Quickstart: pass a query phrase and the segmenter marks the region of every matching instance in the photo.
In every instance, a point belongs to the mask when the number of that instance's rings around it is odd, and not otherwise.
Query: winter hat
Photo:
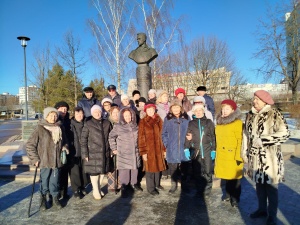
[[[132,98],[135,94],[139,94],[140,96],[140,92],[138,90],[134,90],[132,93]]]
[[[149,95],[151,93],[156,94],[156,90],[154,89],[150,89],[148,92]]]
[[[147,108],[154,107],[154,109],[156,109],[156,105],[150,102],[147,102],[144,107],[144,112],[146,112]]]
[[[182,102],[178,99],[176,98],[172,100],[170,104],[170,108],[175,105],[177,105],[181,107],[182,107]]]
[[[54,112],[58,115],[56,116],[59,116],[58,113],[57,109],[53,107],[46,107],[43,111],[43,118],[46,119],[49,114],[49,113]]]
[[[102,107],[105,102],[110,102],[112,104],[113,103],[111,99],[109,98],[104,98],[101,102]]]
[[[186,93],[184,89],[182,88],[177,88],[175,91],[175,96],[176,96],[180,93],[184,93],[182,94],[186,95]]]
[[[204,97],[200,96],[196,96],[195,98],[194,96],[193,103],[194,104],[197,102],[202,102],[204,105],[205,103],[206,102]]]
[[[197,89],[197,91],[207,91],[206,87],[204,86],[199,86]]]
[[[116,86],[114,85],[109,85],[107,88],[107,90],[116,90]]]
[[[193,105],[192,110],[192,112],[194,112],[198,109],[203,109],[201,110],[205,111],[205,107],[201,104],[195,104],[197,105]]]
[[[237,108],[237,105],[234,101],[230,99],[225,99],[227,100],[223,100],[221,103],[221,105],[226,104],[226,105],[230,105],[233,109],[234,110],[238,109]]]
[[[68,112],[69,108],[69,105],[64,101],[59,101],[61,102],[57,102],[54,107],[55,108],[57,109],[61,107],[66,107]]]
[[[146,103],[146,99],[144,97],[140,97],[138,101],[141,102],[142,102]]]
[[[99,112],[102,112],[102,108],[98,105],[93,105],[91,109],[91,114],[93,114],[93,111],[97,110],[97,109],[101,111]]]
[[[274,103],[274,102],[270,94],[269,93],[269,92],[263,90],[259,90],[255,92],[254,95],[256,96],[264,102],[270,105],[273,105]]]
[[[122,94],[121,97],[121,101],[126,100],[124,99],[129,99],[128,95],[124,94]]]
[[[85,87],[83,90],[83,92],[93,92],[95,90],[91,87]]]

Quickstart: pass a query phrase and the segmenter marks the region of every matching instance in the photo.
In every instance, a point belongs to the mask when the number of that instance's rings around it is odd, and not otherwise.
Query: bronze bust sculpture
[[[146,34],[142,33],[138,33],[137,35],[137,39],[139,46],[129,54],[129,58],[136,62],[138,66],[136,70],[137,84],[137,88],[140,92],[142,97],[148,99],[148,92],[152,87],[151,71],[151,67],[149,67],[149,63],[155,59],[158,55],[154,48],[150,48],[146,43]]]

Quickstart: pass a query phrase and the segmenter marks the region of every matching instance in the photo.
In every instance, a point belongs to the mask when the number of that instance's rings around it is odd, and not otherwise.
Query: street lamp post
[[[27,45],[27,41],[31,40],[30,39],[30,38],[24,36],[20,36],[16,38],[19,39],[21,41],[21,45],[24,49],[24,74],[25,82],[24,80],[25,84],[25,110],[26,120],[28,120],[28,109],[27,92],[27,84],[26,67],[26,50],[25,50]]]

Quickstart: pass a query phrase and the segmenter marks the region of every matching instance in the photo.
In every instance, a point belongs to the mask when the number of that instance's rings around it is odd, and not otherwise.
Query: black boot
[[[53,207],[54,205],[57,209],[61,209],[62,207],[57,196],[55,198],[54,196],[53,203]]]
[[[135,185],[132,185],[133,190],[136,191],[142,192],[144,190],[141,188],[142,187],[137,184],[133,184]]]
[[[169,193],[174,193],[177,189],[177,182],[172,181],[171,184],[171,190],[170,188]]]
[[[43,212],[44,211],[47,209],[46,201],[46,199],[45,195],[41,195],[40,198],[40,208]]]
[[[121,197],[123,198],[127,198],[128,196],[127,189],[126,185],[122,184],[121,189]]]

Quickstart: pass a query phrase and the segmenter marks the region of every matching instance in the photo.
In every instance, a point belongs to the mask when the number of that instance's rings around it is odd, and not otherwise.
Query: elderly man
[[[197,89],[197,94],[200,96],[204,97],[206,102],[207,109],[212,113],[213,118],[215,118],[215,108],[213,99],[208,95],[206,94],[207,90],[205,86],[199,86]]]
[[[111,99],[114,104],[118,105],[118,107],[121,107],[122,103],[121,102],[121,96],[116,90],[116,86],[111,84],[112,85],[110,85],[107,87],[108,93],[105,97],[104,95],[104,98],[108,98]]]

